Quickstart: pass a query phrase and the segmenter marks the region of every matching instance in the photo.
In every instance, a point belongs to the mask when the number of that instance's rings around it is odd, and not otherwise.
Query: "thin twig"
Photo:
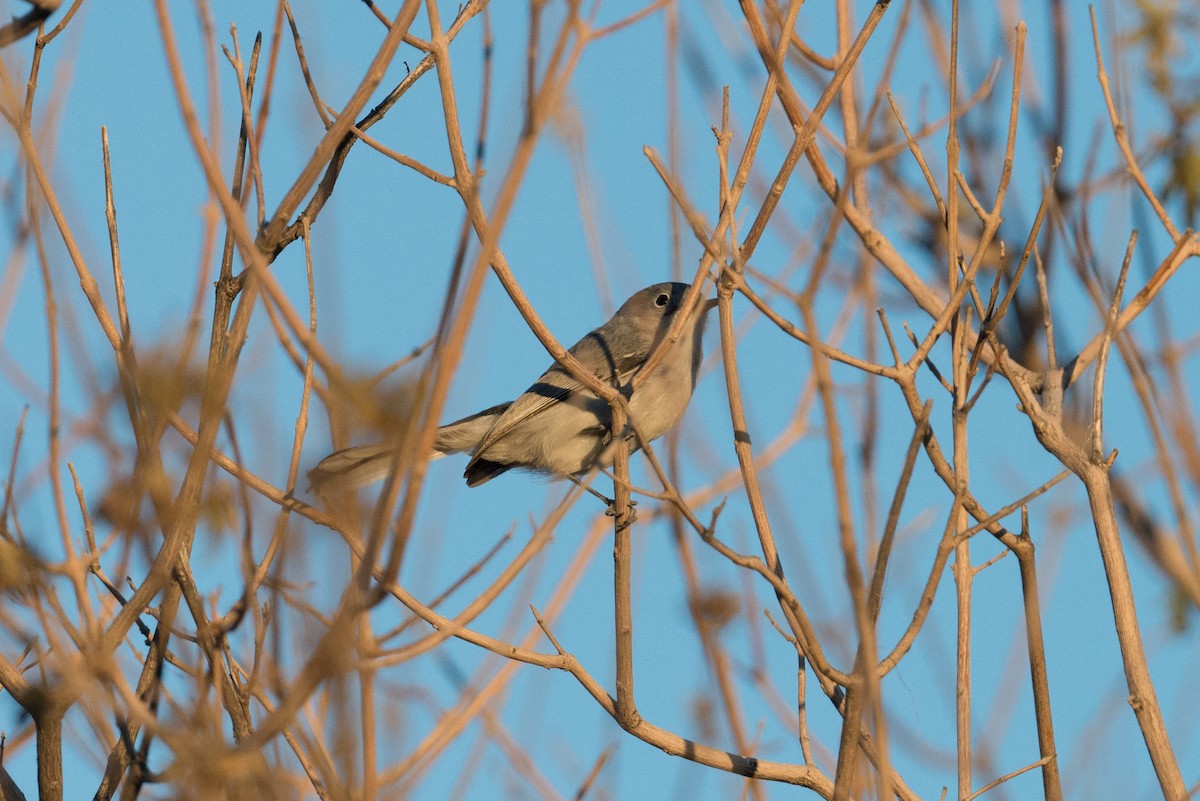
[[[1104,386],[1108,356],[1112,340],[1115,335],[1117,320],[1127,278],[1138,236],[1138,232],[1135,228],[1130,235],[1122,264],[1105,321],[1104,332],[1097,361],[1093,390],[1090,446],[1091,458],[1098,462],[1103,461],[1102,451],[1103,443],[1103,408]]]

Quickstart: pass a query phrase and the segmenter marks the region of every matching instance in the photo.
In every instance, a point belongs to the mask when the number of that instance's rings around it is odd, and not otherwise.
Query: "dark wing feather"
[[[487,459],[477,459],[473,458],[464,473],[468,487],[474,487],[486,482],[510,469],[510,466]]]

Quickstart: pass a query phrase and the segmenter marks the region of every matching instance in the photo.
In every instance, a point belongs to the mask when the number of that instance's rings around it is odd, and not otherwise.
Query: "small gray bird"
[[[609,405],[590,391],[557,362],[514,401],[498,405],[438,428],[432,458],[463,452],[472,455],[464,473],[468,486],[475,487],[509,470],[519,468],[574,480],[601,460],[601,467],[612,463],[607,450],[613,435]],[[626,386],[669,330],[689,287],[683,283],[658,283],[635,293],[605,324],[589,333],[569,350],[572,355],[604,382]],[[717,301],[698,301],[680,336],[644,383],[628,397],[631,416],[647,440],[654,440],[674,426],[683,415],[693,392],[702,356],[702,339],[707,313]],[[308,475],[317,492],[340,491],[382,479],[391,468],[394,444],[383,443],[346,448],[325,457]],[[639,443],[631,431],[626,435],[635,450]]]

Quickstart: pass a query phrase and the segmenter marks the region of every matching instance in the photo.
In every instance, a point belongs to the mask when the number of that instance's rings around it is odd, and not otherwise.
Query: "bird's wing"
[[[555,403],[566,400],[572,393],[584,388],[584,384],[556,362],[499,416],[480,442],[467,469],[484,454],[487,449],[517,425],[540,413]],[[611,383],[615,370],[620,381],[624,382],[644,359],[636,354],[611,354],[601,329],[587,335],[569,351],[585,364],[602,365],[592,373],[607,383]]]
[[[468,467],[478,459],[492,445],[516,426],[556,403],[567,399],[572,393],[584,387],[580,382],[556,364],[515,400],[496,420],[481,440]]]

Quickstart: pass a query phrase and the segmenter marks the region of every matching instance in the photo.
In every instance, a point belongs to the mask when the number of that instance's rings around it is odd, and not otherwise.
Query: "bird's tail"
[[[312,490],[320,495],[352,490],[383,479],[392,467],[396,447],[394,443],[376,443],[342,449],[327,456],[307,473]],[[438,428],[430,460],[449,454],[464,452],[473,454],[481,439],[497,418],[510,404],[505,403]]]
[[[440,427],[437,432],[434,443],[434,459],[438,456],[457,453],[466,453],[474,455],[479,444],[495,422],[512,403],[506,402]]]
[[[352,447],[337,451],[324,458],[307,473],[313,491],[319,494],[335,493],[355,489],[382,479],[386,476],[391,466],[394,447],[386,442]]]

